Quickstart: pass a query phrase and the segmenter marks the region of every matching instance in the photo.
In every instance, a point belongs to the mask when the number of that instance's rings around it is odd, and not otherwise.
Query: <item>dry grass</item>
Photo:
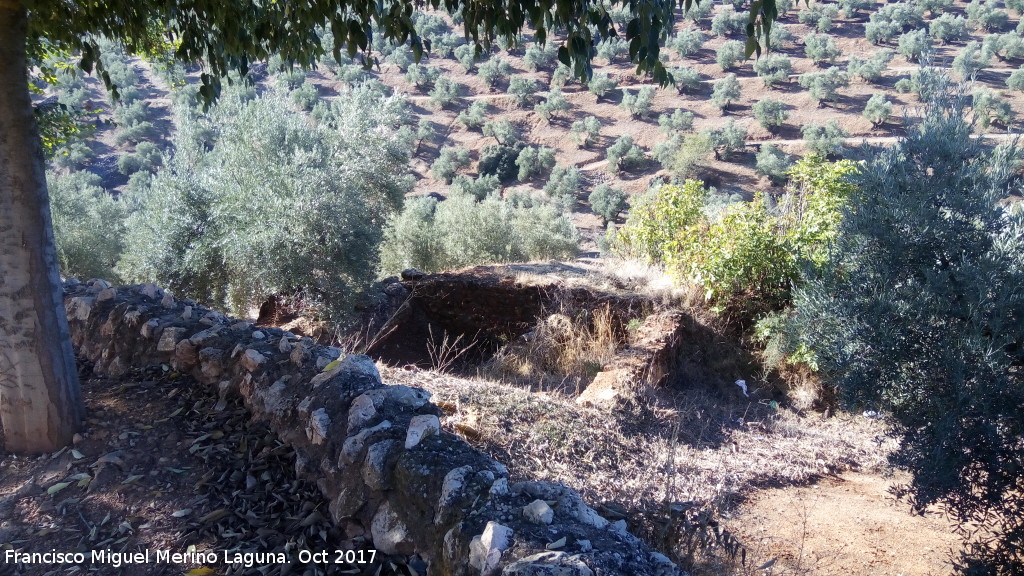
[[[535,393],[500,382],[480,379],[462,379],[430,372],[409,372],[380,366],[385,381],[423,387],[446,409],[445,426],[508,466],[513,480],[538,479],[562,482],[580,492],[594,506],[613,501],[625,508],[630,526],[668,554],[692,566],[694,551],[721,549],[729,540],[713,534],[714,518],[727,513],[748,493],[755,488],[804,483],[823,475],[851,469],[880,469],[893,446],[889,441],[876,441],[887,433],[879,421],[846,415],[823,419],[820,415],[803,416],[770,403],[737,402],[706,388],[666,393],[657,406],[632,406],[610,413],[578,406],[570,395],[555,392]],[[696,536],[710,541],[683,543],[685,523],[699,523],[703,518],[709,530]],[[672,526],[672,508],[686,512],[678,526]]]

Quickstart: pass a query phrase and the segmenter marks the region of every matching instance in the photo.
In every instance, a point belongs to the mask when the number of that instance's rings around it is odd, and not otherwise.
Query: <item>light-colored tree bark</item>
[[[41,143],[29,95],[25,47],[27,26],[26,9],[17,2],[0,1],[0,169],[0,412],[7,450],[19,453],[36,453],[50,451],[68,444],[81,423],[83,407],[66,318],[63,313],[62,291],[52,230]]]

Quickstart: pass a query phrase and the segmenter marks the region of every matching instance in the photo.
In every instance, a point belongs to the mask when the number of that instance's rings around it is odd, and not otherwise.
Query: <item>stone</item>
[[[563,552],[548,551],[524,557],[520,560],[509,565],[501,572],[502,576],[594,576],[593,572],[582,560],[579,556],[571,556]]]
[[[389,503],[385,501],[376,512],[371,523],[371,533],[374,547],[384,554],[393,555],[409,555],[415,551],[410,537],[408,528],[402,523],[398,516],[391,508]]]
[[[405,449],[409,450],[418,445],[422,439],[440,433],[440,422],[437,415],[417,415],[412,418],[407,433],[405,443]]]
[[[140,330],[140,334],[145,338],[149,338],[153,337],[156,333],[157,329],[160,325],[160,320],[153,318],[143,324]]]
[[[164,330],[157,345],[157,352],[174,353],[178,342],[184,338],[185,328],[177,327],[169,327],[164,329]]]
[[[246,349],[240,360],[241,366],[246,370],[250,372],[254,372],[260,368],[266,361],[266,357],[259,352],[250,348],[251,349]]]
[[[282,353],[287,354],[291,351],[292,345],[286,336],[282,336],[279,341],[278,346],[278,351]]]
[[[390,421],[386,420],[373,427],[362,430],[357,434],[346,438],[339,456],[339,467],[348,466],[353,464],[358,460],[366,441],[374,434],[390,429],[392,425]]]
[[[182,319],[188,320],[192,319],[193,311],[193,306],[185,306],[181,315]]]
[[[220,377],[223,372],[223,363],[224,351],[217,348],[207,347],[199,350],[198,359],[201,373],[204,381],[214,381]]]
[[[84,321],[87,320],[96,298],[92,297],[75,297],[70,300],[70,305],[65,309],[71,311],[75,319]]]
[[[155,283],[146,283],[141,286],[140,293],[150,299],[155,300],[161,295],[162,291]]]
[[[514,533],[512,529],[493,521],[489,521],[482,534],[474,537],[470,545],[470,565],[477,569],[485,576],[495,573],[500,564],[502,553],[509,548]]]
[[[376,415],[376,411],[372,397],[364,393],[355,399],[351,405],[348,414],[348,423],[347,427],[349,435],[350,434],[362,427],[370,421]]]
[[[554,512],[550,506],[543,500],[537,499],[532,502],[523,508],[523,514],[526,519],[534,524],[543,525],[551,524],[554,517]]]
[[[161,305],[165,308],[172,308],[177,304],[173,296],[170,292],[165,292],[161,300]]]
[[[221,329],[218,327],[211,327],[192,335],[188,340],[194,345],[201,348],[208,342],[219,336]]]
[[[117,292],[116,288],[110,287],[100,291],[96,298],[96,302],[103,302],[109,300],[114,300],[117,296]]]
[[[257,330],[252,333],[252,338],[256,340],[262,340],[266,338],[266,336],[264,332]]]
[[[417,269],[413,268],[409,268],[401,271],[401,277],[403,281],[412,281],[419,280],[423,279],[426,275],[425,273]]]
[[[384,440],[374,444],[369,447],[361,472],[364,483],[372,490],[385,490],[391,488],[392,480],[392,472],[387,465],[390,457],[397,449],[397,442],[393,440]]]
[[[182,339],[176,346],[173,362],[177,370],[188,370],[195,366],[198,361],[198,354],[195,346],[187,339]]]
[[[306,429],[307,437],[314,445],[319,445],[323,443],[328,436],[331,420],[324,408],[319,408],[313,412],[310,418]]]

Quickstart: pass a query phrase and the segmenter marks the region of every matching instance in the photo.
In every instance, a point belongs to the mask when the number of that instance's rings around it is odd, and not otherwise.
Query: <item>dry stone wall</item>
[[[165,363],[218,390],[221,395],[240,394],[255,418],[267,421],[282,440],[296,449],[298,473],[316,480],[329,505],[334,522],[353,540],[363,539],[384,553],[419,557],[427,563],[429,575],[587,576],[620,575],[665,576],[680,574],[676,566],[626,531],[623,521],[611,523],[586,505],[576,493],[560,484],[540,482],[509,483],[506,468],[440,428],[440,410],[430,402],[429,393],[412,387],[384,385],[373,362],[364,355],[342,356],[340,351],[278,329],[260,328],[175,297],[152,284],[116,288],[99,279],[85,284],[69,281],[65,288],[65,305],[76,352],[94,363],[98,372],[118,375],[133,367]]]

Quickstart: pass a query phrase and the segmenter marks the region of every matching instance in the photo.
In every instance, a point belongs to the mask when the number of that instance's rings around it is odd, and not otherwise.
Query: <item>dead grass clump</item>
[[[578,393],[614,357],[624,338],[610,305],[591,311],[579,311],[571,316],[562,312],[552,314],[540,320],[532,331],[498,351],[481,370],[486,377],[500,380],[527,381],[543,390],[558,390],[572,394]]]

